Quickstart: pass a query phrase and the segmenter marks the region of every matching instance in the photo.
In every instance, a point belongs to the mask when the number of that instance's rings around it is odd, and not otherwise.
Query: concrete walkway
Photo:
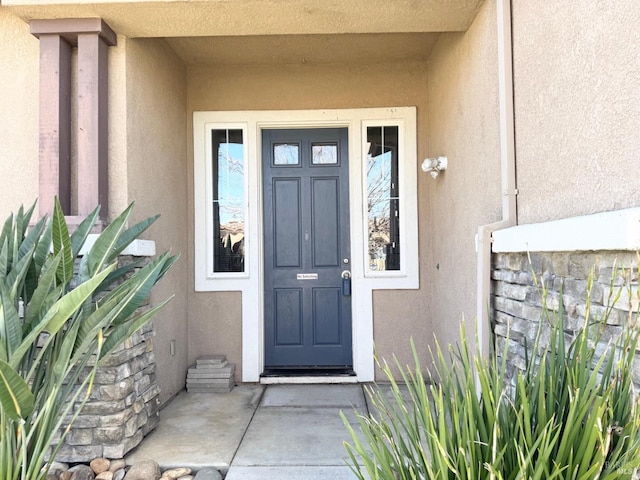
[[[357,424],[353,409],[366,413],[367,407],[362,385],[326,385],[253,385],[235,387],[229,394],[196,394],[183,392],[161,411],[159,425],[126,459],[128,464],[147,459],[154,459],[164,468],[184,466],[196,469],[214,467],[222,472],[226,480],[247,480],[268,479],[272,480],[317,479],[352,480],[356,477],[346,464],[347,454],[342,442],[350,438],[338,412],[343,411],[353,426]]]

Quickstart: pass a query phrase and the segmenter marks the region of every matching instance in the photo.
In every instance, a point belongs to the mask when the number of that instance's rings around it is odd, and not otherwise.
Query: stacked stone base
[[[639,309],[638,278],[638,266],[639,258],[636,252],[616,251],[598,252],[508,253],[493,254],[492,278],[493,326],[497,353],[500,358],[507,342],[507,382],[513,385],[516,373],[525,369],[526,359],[532,355],[531,348],[539,332],[547,339],[552,326],[543,320],[545,307],[553,319],[562,306],[566,334],[570,336],[584,325],[588,298],[590,318],[606,318],[606,326],[597,348],[600,353],[608,349],[608,342],[616,339],[624,329],[632,327],[637,319]],[[633,367],[633,381],[636,392],[640,392],[640,353]],[[546,298],[541,292],[543,284],[546,291]],[[620,296],[614,305],[613,300],[619,292]]]
[[[89,399],[74,423],[63,444],[56,455],[56,459],[63,462],[86,462],[99,457],[119,459],[141,442],[144,436],[156,427],[158,420],[160,390],[156,381],[155,370],[155,358],[152,339],[154,332],[150,322],[118,347],[102,364],[97,371],[93,388]]]
[[[188,393],[228,393],[233,389],[234,385],[235,364],[228,364],[225,355],[212,355],[198,358],[195,365],[188,370],[186,385]]]

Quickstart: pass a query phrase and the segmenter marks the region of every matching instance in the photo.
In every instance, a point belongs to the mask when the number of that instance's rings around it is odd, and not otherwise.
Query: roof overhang
[[[412,33],[464,31],[469,27],[484,0],[250,0],[176,0],[172,1],[150,0],[124,1],[102,0],[81,1],[75,0],[0,0],[3,7],[7,7],[16,15],[26,21],[39,19],[99,17],[104,20],[115,32],[131,37],[170,37],[284,35]]]

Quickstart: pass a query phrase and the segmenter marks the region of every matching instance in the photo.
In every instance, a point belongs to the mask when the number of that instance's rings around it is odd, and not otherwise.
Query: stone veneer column
[[[98,368],[93,386],[89,399],[71,427],[68,435],[58,451],[57,460],[68,462],[88,462],[97,457],[116,459],[122,458],[142,441],[144,437],[156,427],[158,420],[160,390],[156,378],[156,363],[153,342],[154,331],[152,323],[147,323],[106,357]],[[150,246],[152,242],[138,240],[118,260],[119,266],[142,260],[155,254],[155,246]],[[141,306],[138,314],[150,307],[146,304]],[[54,440],[54,444],[59,443],[59,436]],[[61,431],[68,426],[63,424]]]
[[[40,39],[40,215],[51,213],[53,206],[53,197],[58,194],[69,224],[73,225],[90,213],[97,205],[101,204],[101,219],[106,222],[108,211],[107,184],[108,144],[107,116],[108,74],[107,49],[116,44],[116,33],[100,18],[81,18],[73,19],[32,20],[30,24],[32,34]],[[70,129],[71,120],[70,107],[70,68],[71,48],[78,46],[78,62],[77,83],[78,87],[77,148],[78,156],[77,173],[77,206],[75,213],[71,204]]]

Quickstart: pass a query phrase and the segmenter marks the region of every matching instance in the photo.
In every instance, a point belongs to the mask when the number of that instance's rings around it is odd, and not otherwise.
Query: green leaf
[[[70,242],[72,254],[74,258],[78,256],[81,249],[94,226],[98,217],[100,209],[100,205],[97,206],[78,226],[74,232],[72,233]]]
[[[108,287],[118,282],[120,279],[125,278],[131,272],[141,265],[145,260],[141,258],[126,264],[116,269],[108,276],[100,287],[100,290],[104,290]]]
[[[157,215],[146,219],[138,223],[126,230],[120,235],[116,244],[113,250],[113,255],[118,255],[132,242],[136,239],[154,223],[158,219],[160,215]]]
[[[61,283],[66,284],[70,282],[73,277],[74,258],[72,252],[69,233],[61,206],[56,196],[52,221],[52,237],[55,256],[62,252],[61,262],[58,264],[57,277]]]
[[[22,339],[22,327],[17,309],[13,300],[4,286],[0,285],[0,341],[4,340],[6,348],[7,356],[10,357],[13,352],[18,346]]]
[[[86,299],[92,295],[96,288],[115,266],[115,264],[113,264],[83,284],[72,290],[63,296],[52,308],[56,310],[53,314],[48,315],[44,318],[47,322],[44,330],[52,335],[56,333],[79,307],[82,306]]]
[[[100,354],[100,360],[108,354],[123,341],[130,337],[134,333],[144,325],[163,307],[173,298],[173,295],[144,313],[132,319],[110,331],[108,336],[105,341]]]
[[[4,243],[9,241],[11,237],[11,233],[13,229],[13,225],[14,215],[10,214],[8,218],[4,222],[2,231],[0,233],[0,243]],[[7,245],[9,247],[8,242]]]
[[[91,296],[97,287],[115,266],[111,265],[97,275],[81,285],[67,293],[52,306],[44,317],[23,340],[20,346],[15,350],[13,355],[9,362],[15,369],[26,353],[37,338],[40,333],[47,331],[50,335],[43,349],[51,343],[55,337],[55,335],[76,310],[81,307],[86,299]]]
[[[43,232],[46,226],[46,218],[42,218],[31,228],[29,229],[27,234],[24,238],[20,245],[19,250],[19,258],[30,253],[33,249],[32,247],[38,243]]]
[[[7,242],[5,242],[0,244],[0,279],[4,278],[8,272],[8,246]]]
[[[33,412],[34,406],[34,397],[28,385],[18,373],[6,362],[0,359],[0,404],[3,410],[12,420],[17,421],[28,417]]]
[[[31,325],[35,324],[39,320],[44,317],[48,309],[52,304],[48,304],[47,300],[55,286],[57,268],[61,258],[61,254],[58,254],[42,269],[40,277],[38,280],[38,285],[30,300],[25,306],[24,316],[25,318],[25,330],[28,331],[31,329]],[[56,294],[55,298],[56,302],[58,295],[62,293],[63,285],[61,285]]]
[[[51,252],[52,242],[52,234],[53,222],[48,222],[46,227],[39,241],[34,254],[34,261],[38,269],[41,269],[45,262]]]
[[[71,323],[71,325],[65,330],[62,344],[55,361],[50,367],[55,377],[55,382],[64,382],[70,368],[74,366],[70,361],[78,331],[81,323],[76,321]]]
[[[114,324],[119,324],[132,314],[147,299],[153,287],[157,282],[166,262],[171,260],[166,252],[140,269],[134,275],[113,291],[116,292],[123,290],[127,291],[127,301],[117,316],[114,320]]]
[[[114,257],[113,253],[118,242],[118,239],[131,212],[133,205],[132,203],[124,212],[111,222],[99,236],[88,254],[87,266],[88,270],[87,275],[93,275],[97,272],[106,264],[110,263]]]
[[[29,252],[13,264],[6,278],[5,283],[6,286],[10,291],[13,298],[17,299],[18,295],[18,292],[21,292],[24,279],[25,279],[32,261],[32,255],[36,245],[32,245],[30,253]]]

